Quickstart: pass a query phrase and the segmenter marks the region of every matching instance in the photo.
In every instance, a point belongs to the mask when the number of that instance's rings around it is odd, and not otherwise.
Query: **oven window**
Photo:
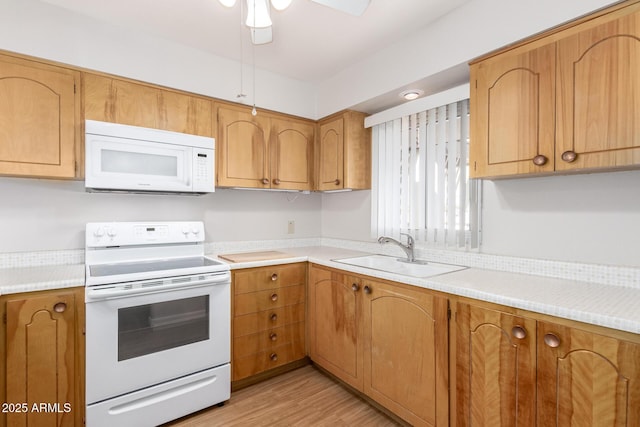
[[[124,308],[118,310],[118,361],[121,361],[165,350],[190,344],[209,339],[209,295],[201,296],[170,301]]]

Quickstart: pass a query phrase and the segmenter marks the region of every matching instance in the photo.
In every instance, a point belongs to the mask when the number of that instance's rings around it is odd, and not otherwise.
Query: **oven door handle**
[[[227,273],[222,275],[213,275],[207,276],[202,279],[186,282],[179,279],[169,279],[151,280],[134,284],[124,284],[106,285],[87,287],[85,295],[87,302],[103,300],[113,298],[148,294],[179,289],[190,289],[199,287],[220,285],[230,283],[230,278]]]

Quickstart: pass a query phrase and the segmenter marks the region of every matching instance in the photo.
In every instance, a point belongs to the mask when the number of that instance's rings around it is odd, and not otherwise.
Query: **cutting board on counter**
[[[232,262],[246,262],[290,258],[293,256],[284,252],[276,251],[260,251],[258,252],[250,252],[230,254],[226,254],[218,255],[219,258]]]

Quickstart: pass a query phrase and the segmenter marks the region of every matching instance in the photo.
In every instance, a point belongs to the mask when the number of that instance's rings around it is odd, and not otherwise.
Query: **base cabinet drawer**
[[[304,358],[305,354],[304,341],[298,341],[292,342],[264,351],[244,357],[234,359],[233,366],[233,380],[236,381],[285,364]]]
[[[298,304],[304,302],[305,298],[305,289],[304,285],[299,285],[278,289],[274,289],[239,295],[235,295],[234,300],[234,312],[236,316],[267,310],[274,308]]]
[[[234,328],[233,333],[234,337],[239,337],[282,326],[294,323],[304,322],[305,318],[305,303],[297,304],[243,315],[235,317],[234,322]]]
[[[263,351],[267,351],[292,342],[304,342],[304,322],[300,322],[293,324],[287,325],[277,328],[272,328],[252,334],[234,338],[234,343],[233,354],[234,358],[239,358]]]

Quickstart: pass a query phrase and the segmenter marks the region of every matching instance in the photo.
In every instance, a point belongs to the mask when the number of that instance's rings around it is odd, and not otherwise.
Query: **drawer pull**
[[[552,348],[556,348],[559,347],[560,343],[560,338],[556,335],[553,333],[546,333],[544,337],[544,341],[547,346]]]
[[[277,361],[278,357],[276,353],[271,353],[269,357],[272,362],[273,360],[273,362]]]
[[[271,295],[271,300],[274,302],[278,300],[278,295],[275,293]]]
[[[276,341],[277,339],[277,334],[275,333],[271,333],[269,336],[270,340],[272,341]]]
[[[527,334],[525,329],[521,326],[519,325],[512,327],[512,333],[515,338],[519,339],[523,339],[525,338]]]
[[[359,285],[357,283],[353,283],[352,285],[352,289],[355,293],[356,292],[359,290]]]
[[[277,315],[276,313],[272,313],[270,316],[270,320],[273,322],[277,321],[278,316]]]
[[[277,273],[273,273],[271,276],[271,280],[274,281],[275,281],[279,278],[278,277]]]
[[[364,293],[367,294],[371,294],[372,290],[369,286],[364,286]]]
[[[62,313],[65,311],[66,311],[67,306],[66,303],[62,302],[61,302],[54,304],[53,310],[58,313]]]
[[[338,179],[337,178],[334,182],[335,185],[340,185],[340,180]]]

